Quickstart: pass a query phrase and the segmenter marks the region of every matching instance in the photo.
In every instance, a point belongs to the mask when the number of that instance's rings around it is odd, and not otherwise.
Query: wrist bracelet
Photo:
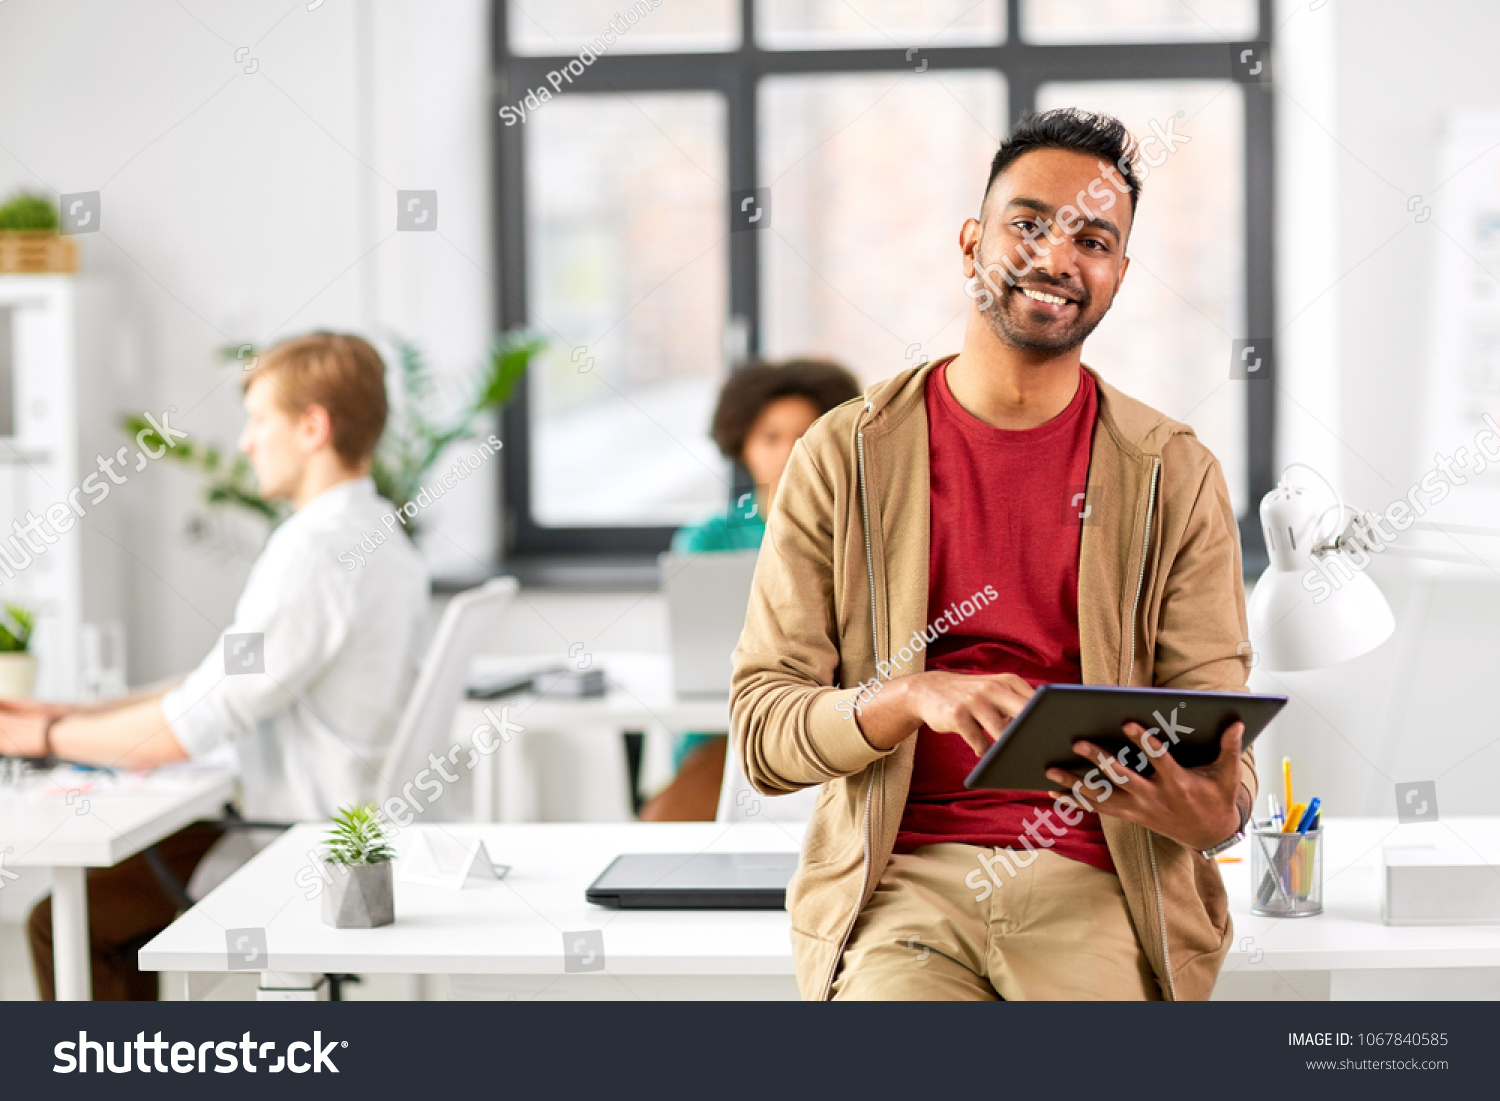
[[[1233,835],[1213,848],[1199,851],[1205,858],[1212,859],[1242,841],[1248,832],[1250,814],[1236,799],[1236,805],[1240,818],[1239,826]]]
[[[55,753],[52,743],[52,729],[65,715],[57,714],[49,718],[43,728],[44,757],[54,757]]]

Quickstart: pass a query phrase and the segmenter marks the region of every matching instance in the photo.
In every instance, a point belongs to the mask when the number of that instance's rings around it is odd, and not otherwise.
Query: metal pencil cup
[[[1275,826],[1255,826],[1251,832],[1251,857],[1252,913],[1263,916],[1296,917],[1320,914],[1323,910],[1322,897],[1323,883],[1321,829],[1311,829],[1304,833],[1281,833]]]

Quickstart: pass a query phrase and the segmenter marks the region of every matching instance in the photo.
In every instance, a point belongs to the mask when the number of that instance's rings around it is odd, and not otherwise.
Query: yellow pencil
[[[1292,833],[1296,832],[1296,828],[1305,810],[1305,806],[1299,803],[1293,805],[1286,819],[1281,832],[1286,833]]]
[[[1282,766],[1284,786],[1284,806],[1290,809],[1293,805],[1293,788],[1291,768],[1291,763],[1289,757],[1284,757]],[[1289,821],[1296,821],[1289,817]]]

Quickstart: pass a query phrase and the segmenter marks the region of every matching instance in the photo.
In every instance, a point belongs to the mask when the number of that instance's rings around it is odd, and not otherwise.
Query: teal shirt
[[[675,533],[671,548],[675,554],[696,554],[760,549],[766,527],[757,509],[750,517],[744,519],[742,510],[728,511],[695,524],[684,526]],[[683,759],[707,740],[724,735],[701,732],[686,732],[677,739],[674,748],[674,769],[680,769]]]
[[[757,510],[747,519],[726,512],[698,523],[685,526],[675,533],[672,543],[673,552],[683,554],[708,553],[759,549],[765,533],[765,525]]]

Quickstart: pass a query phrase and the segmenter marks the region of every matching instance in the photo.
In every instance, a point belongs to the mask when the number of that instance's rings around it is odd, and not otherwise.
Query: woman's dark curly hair
[[[861,394],[862,390],[855,378],[843,367],[830,361],[807,359],[794,359],[779,363],[755,363],[735,370],[721,389],[709,433],[724,457],[734,462],[740,462],[745,443],[756,420],[767,406],[778,399],[795,396],[807,399],[818,409],[820,415]]]

